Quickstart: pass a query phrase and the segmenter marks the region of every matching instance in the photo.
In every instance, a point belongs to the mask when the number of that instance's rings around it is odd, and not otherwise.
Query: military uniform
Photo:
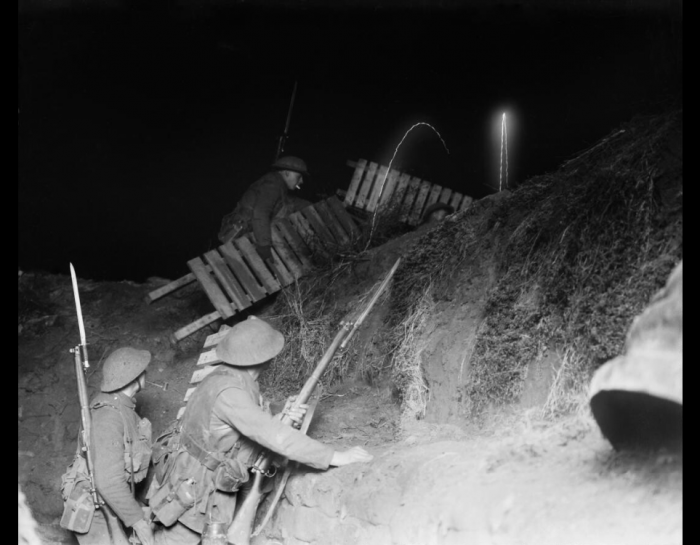
[[[177,496],[176,488],[189,480],[193,493],[193,500],[173,524],[156,533],[156,543],[197,544],[209,513],[214,521],[231,524],[236,504],[236,492],[249,478],[248,470],[254,463],[261,446],[290,459],[320,469],[328,469],[335,450],[307,436],[277,419],[264,410],[257,381],[244,369],[223,365],[205,378],[192,395],[181,421],[180,432],[171,439],[177,448],[169,457],[161,484],[154,481],[148,495],[153,509],[157,516],[158,506],[154,499]],[[229,479],[220,479],[223,467],[228,470]],[[230,487],[232,476],[238,474],[239,482]]]
[[[130,489],[130,482],[139,483],[145,478],[149,465],[151,453],[151,425],[148,419],[140,419],[136,412],[134,399],[121,392],[97,394],[90,405],[92,421],[91,435],[95,482],[98,493],[113,513],[129,528],[144,517],[143,511]],[[84,534],[75,533],[80,545],[97,545],[126,543],[124,533],[117,528],[109,528],[102,508],[96,510],[92,523],[88,532]]]
[[[252,230],[257,246],[271,246],[271,221],[287,203],[288,188],[281,174],[275,170],[266,174],[251,185],[237,204],[233,212],[224,217],[218,237],[222,243]]]

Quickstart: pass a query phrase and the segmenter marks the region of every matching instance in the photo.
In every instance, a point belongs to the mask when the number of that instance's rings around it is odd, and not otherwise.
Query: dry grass
[[[428,288],[415,306],[411,314],[396,328],[398,332],[392,365],[392,380],[399,392],[403,416],[419,419],[424,417],[429,398],[429,391],[422,371],[421,354],[425,347],[425,340],[420,340],[420,333],[433,312],[435,304],[431,294],[430,288]]]
[[[674,132],[681,130],[682,111],[665,115],[635,119],[565,164],[559,171],[531,179],[511,194],[494,202],[479,201],[457,216],[457,222],[445,222],[424,238],[399,271],[393,308],[395,331],[400,334],[402,324],[412,318],[429,286],[435,300],[454,298],[454,284],[469,261],[481,261],[493,258],[497,263],[497,282],[488,295],[484,322],[480,327],[470,365],[466,407],[471,418],[478,419],[492,406],[515,402],[521,393],[526,365],[546,347],[560,349],[566,358],[542,413],[549,418],[584,407],[582,392],[593,370],[622,350],[626,333],[634,316],[641,312],[682,256],[682,208],[663,205],[659,186],[670,187],[682,199],[682,163],[668,166],[665,146]],[[526,295],[535,293],[533,304],[521,304]],[[416,328],[410,334],[419,338]]]
[[[333,320],[334,308],[322,284],[333,271],[326,271],[326,274],[315,275],[294,283],[283,290],[275,303],[270,320],[285,337],[285,347],[281,354],[274,359],[271,368],[261,376],[261,383],[267,394],[274,399],[280,399],[297,393],[322,357],[335,334]],[[338,367],[337,360],[333,360],[321,382],[332,383],[343,371],[342,366]]]

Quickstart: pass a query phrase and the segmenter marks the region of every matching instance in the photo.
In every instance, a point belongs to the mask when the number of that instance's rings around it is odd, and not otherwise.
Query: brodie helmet
[[[276,170],[287,170],[300,173],[304,176],[309,176],[307,169],[306,164],[303,160],[297,157],[291,156],[285,156],[279,158],[275,161],[271,167]]]
[[[101,392],[112,392],[121,388],[127,385],[141,375],[151,361],[151,353],[147,350],[140,350],[129,347],[123,347],[117,349],[110,354],[105,361],[103,371],[103,377],[101,387]]]
[[[238,323],[232,327],[216,347],[216,354],[218,358],[231,365],[244,367],[256,365],[272,359],[284,348],[284,338],[283,334],[264,321],[251,315],[247,320]]]

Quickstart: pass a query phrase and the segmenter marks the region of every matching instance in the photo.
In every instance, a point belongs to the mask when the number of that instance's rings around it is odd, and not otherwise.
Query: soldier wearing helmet
[[[221,243],[225,243],[245,233],[252,231],[255,237],[257,253],[267,262],[272,261],[271,244],[271,221],[282,209],[287,204],[289,191],[297,189],[302,185],[304,176],[309,176],[306,165],[302,159],[292,156],[285,156],[277,159],[273,164],[270,171],[251,185],[242,196],[233,212],[224,217],[218,236]]]
[[[105,361],[100,393],[95,396],[90,404],[92,427],[91,431],[92,455],[96,490],[107,505],[96,508],[88,533],[75,533],[80,545],[91,544],[128,545],[124,527],[133,529],[143,545],[150,545],[154,543],[150,521],[146,520],[145,511],[136,499],[134,493],[134,485],[146,477],[151,455],[151,425],[147,418],[141,419],[135,411],[134,396],[145,387],[146,369],[151,360],[151,352],[124,346],[112,352]],[[80,476],[71,475],[69,479],[79,480]],[[70,467],[63,481],[72,472]]]
[[[249,471],[262,447],[287,458],[318,469],[372,460],[372,455],[360,447],[338,451],[285,424],[265,410],[257,381],[260,374],[284,347],[284,336],[260,318],[251,317],[234,326],[216,348],[217,357],[226,363],[207,376],[196,388],[189,400],[177,431],[169,440],[170,453],[165,468],[156,463],[156,475],[163,474],[159,483],[154,480],[148,494],[152,511],[165,528],[156,532],[156,544],[199,544],[206,520],[211,520],[229,525],[232,521],[236,506],[237,492],[249,479]],[[302,404],[298,410],[291,410],[291,398],[281,414],[287,413],[298,428],[308,407]],[[176,514],[167,502],[168,497],[188,497],[187,501]],[[190,476],[196,476],[196,482],[187,483]]]

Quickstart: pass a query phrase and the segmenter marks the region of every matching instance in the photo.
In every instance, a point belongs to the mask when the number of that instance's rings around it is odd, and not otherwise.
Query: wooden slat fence
[[[215,310],[171,334],[172,340],[176,342],[220,318],[226,319],[249,307],[254,303],[291,284],[313,268],[310,256],[316,252],[334,254],[359,235],[359,229],[336,197],[332,196],[325,200],[308,206],[292,214],[286,218],[274,220],[272,224],[272,243],[273,265],[270,269],[258,255],[251,234],[247,234],[207,252],[201,257],[196,257],[187,262],[190,273],[148,294],[145,300],[150,303],[196,280],[208,296]]]
[[[345,207],[353,207],[372,213],[392,203],[400,209],[400,220],[412,225],[420,223],[424,210],[437,201],[449,204],[457,211],[463,210],[473,202],[472,197],[409,175],[393,169],[389,170],[387,166],[361,159],[357,161],[347,161],[347,165],[355,169],[344,198]]]

